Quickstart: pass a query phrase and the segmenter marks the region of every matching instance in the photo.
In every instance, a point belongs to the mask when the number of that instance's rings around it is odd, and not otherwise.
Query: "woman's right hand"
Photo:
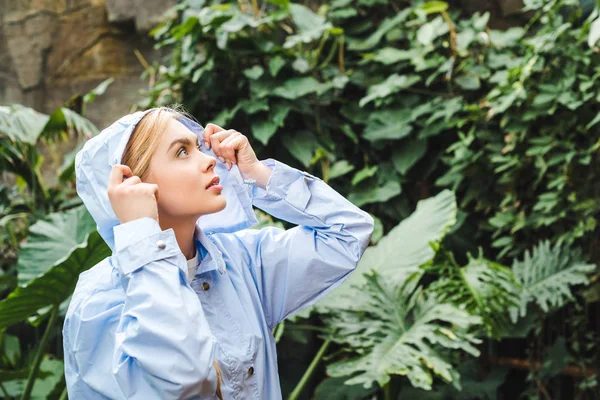
[[[143,183],[138,176],[133,176],[131,169],[125,165],[117,164],[112,168],[108,183],[108,196],[112,207],[117,217],[122,224],[144,217],[149,217],[159,221],[158,214],[157,200],[158,196],[158,186],[155,184]],[[127,178],[123,182],[123,177]]]

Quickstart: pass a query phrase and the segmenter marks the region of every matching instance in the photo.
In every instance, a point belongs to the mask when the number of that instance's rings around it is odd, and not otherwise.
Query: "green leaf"
[[[489,336],[494,337],[500,337],[501,332],[507,329],[510,325],[509,309],[518,305],[520,298],[520,291],[512,272],[508,267],[480,258],[470,258],[469,263],[464,267],[457,266],[452,258],[443,262],[437,261],[431,266],[425,268],[429,271],[434,271],[441,277],[429,287],[429,291],[435,294],[440,302],[450,302],[473,314],[481,317]]]
[[[283,57],[279,56],[275,56],[269,60],[269,68],[270,74],[274,77],[276,77],[281,69],[285,64],[285,60]]]
[[[293,21],[298,29],[298,34],[289,36],[287,37],[283,47],[287,49],[294,47],[297,43],[310,43],[320,38],[325,31],[333,27],[334,26],[323,17],[314,13],[314,12],[302,4],[292,3],[289,6],[289,10]]]
[[[252,124],[252,133],[255,138],[265,145],[269,142],[270,138],[275,134],[278,128],[283,126],[286,117],[291,110],[291,106],[284,104],[277,104],[273,107],[273,111],[266,117],[268,118],[256,122]]]
[[[451,351],[460,350],[477,357],[480,353],[475,346],[482,342],[468,332],[481,321],[479,317],[473,316],[453,305],[440,303],[426,297],[419,291],[410,296],[383,276],[375,273],[365,275],[366,281],[360,288],[368,299],[353,310],[344,310],[326,317],[327,325],[334,331],[333,340],[354,350],[359,356],[334,363],[327,367],[328,374],[333,377],[352,377],[344,382],[351,385],[360,384],[369,389],[375,381],[382,387],[389,383],[391,375],[406,376],[413,386],[430,390],[436,377],[448,383],[458,384],[458,373],[452,366],[449,360],[437,349],[442,348]]]
[[[79,207],[63,213],[53,213],[35,223],[29,227],[29,234],[27,242],[22,245],[17,265],[19,285],[24,285],[44,273],[78,246],[85,242],[90,233],[96,230],[96,223],[84,207]]]
[[[402,50],[390,47],[385,47],[385,48],[378,50],[373,57],[373,60],[382,63],[386,65],[394,64],[400,61],[408,61],[412,59],[422,55],[422,51],[418,49]]]
[[[300,77],[298,78],[294,78],[287,80],[281,85],[275,88],[270,94],[276,96],[292,100],[302,97],[310,93],[318,92],[321,88],[322,84],[312,77]]]
[[[37,379],[35,381],[31,394],[31,400],[40,400],[47,399],[49,395],[53,392],[62,379],[64,374],[64,365],[62,361],[50,358],[47,356],[40,362],[40,372]],[[27,378],[4,382],[3,385],[10,396],[15,397],[20,397],[24,390],[27,382]]]
[[[341,160],[339,161],[334,163],[331,167],[329,173],[329,180],[331,180],[342,176],[352,171],[355,167],[350,164],[347,160]]]
[[[114,78],[110,78],[105,80],[85,95],[84,94],[83,101],[86,103],[90,103],[94,100],[96,96],[103,95],[107,89],[115,80]]]
[[[359,103],[359,107],[363,107],[370,102],[376,99],[383,98],[412,86],[421,80],[421,77],[417,75],[404,75],[392,74],[383,82],[369,87],[368,95],[362,98]]]
[[[532,252],[526,251],[523,261],[514,260],[513,270],[516,277],[523,287],[519,311],[520,316],[525,315],[528,304],[533,301],[545,312],[560,308],[573,299],[571,286],[590,284],[587,275],[596,269],[596,265],[584,263],[580,248],[570,249],[566,244],[558,243],[552,248],[549,241],[542,241],[534,248]],[[513,309],[513,317],[516,321],[516,311]]]
[[[318,142],[312,133],[306,131],[303,131],[292,134],[294,135],[286,135],[282,142],[293,157],[297,159],[307,168],[309,167],[313,156],[313,152],[319,147]]]
[[[411,139],[406,142],[394,150],[392,156],[392,161],[395,168],[400,174],[404,175],[425,155],[427,148],[427,139]]]
[[[93,231],[82,237],[82,241],[65,252],[63,257],[55,261],[52,266],[40,275],[30,281],[24,286],[19,286],[5,299],[0,302],[0,330],[16,323],[22,321],[40,309],[49,305],[59,305],[72,294],[80,273],[92,267],[110,255],[111,251],[97,231]],[[65,227],[69,225],[83,227],[87,224],[81,224],[78,220],[84,207],[66,212],[70,217],[63,222]],[[59,240],[63,240],[64,236],[55,237],[56,231],[48,230],[44,232],[47,236],[45,241],[59,245]],[[81,238],[77,232],[76,237]],[[52,249],[48,247],[52,255]]]
[[[438,13],[448,10],[448,6],[447,2],[441,1],[428,1],[420,6],[420,8],[426,12],[426,14]]]
[[[355,297],[360,294],[353,288],[364,283],[364,274],[372,270],[377,272],[396,284],[401,286],[409,275],[419,271],[419,266],[431,260],[436,253],[430,243],[439,243],[450,229],[456,223],[457,207],[454,193],[448,190],[444,190],[434,197],[420,201],[417,205],[416,211],[391,230],[388,234],[379,240],[377,245],[366,249],[356,269],[341,286],[323,299],[317,305],[317,310],[324,311],[330,309],[351,308],[355,301]]]
[[[351,183],[354,186],[361,182],[365,179],[372,177],[377,172],[378,168],[379,167],[375,165],[375,166],[368,167],[370,166],[365,166],[362,170],[358,171],[354,176]]]
[[[590,29],[588,40],[588,45],[593,48],[600,39],[600,17],[599,17],[591,24]]]
[[[243,72],[244,76],[245,76],[249,79],[256,80],[260,78],[263,74],[265,70],[260,66],[256,65],[251,68],[245,69]]]
[[[388,181],[382,186],[378,186],[374,188],[368,187],[356,192],[352,192],[347,198],[358,207],[360,207],[366,204],[385,202],[398,195],[402,192],[400,184],[394,181]]]
[[[431,22],[427,23],[420,27],[417,33],[417,39],[422,45],[427,46],[431,45],[435,39],[448,33],[449,29],[448,25],[444,19],[440,15],[439,17],[434,18]]]
[[[35,144],[42,133],[50,117],[44,114],[38,112],[31,108],[16,104],[8,106],[0,106],[0,135],[6,135],[12,140],[31,144]]]
[[[348,49],[352,51],[363,51],[368,50],[376,46],[380,42],[384,35],[388,33],[392,29],[406,20],[412,11],[409,6],[398,13],[392,18],[387,18],[378,25],[378,29],[374,32],[364,41],[353,41],[348,44]]]

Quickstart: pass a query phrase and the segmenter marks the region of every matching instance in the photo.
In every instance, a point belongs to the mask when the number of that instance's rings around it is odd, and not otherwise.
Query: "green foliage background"
[[[598,6],[573,0],[526,0],[523,14],[510,30],[490,30],[489,13],[465,14],[457,4],[440,1],[336,0],[329,2],[291,3],[286,0],[219,2],[184,0],[151,33],[157,44],[170,50],[168,58],[149,67],[143,76],[153,82],[139,108],[182,103],[203,125],[210,122],[246,133],[261,158],[273,157],[317,175],[376,218],[376,232],[357,269],[341,287],[310,310],[276,327],[283,396],[290,399],[495,398],[600,398],[597,381],[599,338],[598,331],[598,174],[600,78],[600,22]],[[17,188],[0,187],[0,234],[4,240],[0,280],[0,309],[0,390],[7,397],[66,398],[61,374],[60,323],[77,275],[109,254],[73,191],[73,152],[57,167],[61,188],[47,188],[40,178],[37,145],[68,138],[69,131],[87,137],[98,132],[85,118],[85,104],[104,91],[110,80],[48,117],[18,106],[0,108],[0,167],[18,176]],[[276,222],[261,214],[261,226]],[[35,259],[41,248],[53,256]]]

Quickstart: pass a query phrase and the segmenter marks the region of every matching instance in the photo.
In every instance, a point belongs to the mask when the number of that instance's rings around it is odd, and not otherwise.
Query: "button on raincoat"
[[[150,109],[126,115],[88,141],[76,157],[76,181],[78,194],[97,223],[97,230],[114,252],[80,276],[63,325],[66,382],[71,399],[215,399],[217,378],[213,360],[217,360],[223,375],[222,392],[224,399],[281,400],[275,342],[271,333],[276,324],[297,310],[313,304],[344,281],[355,268],[369,242],[373,229],[373,219],[316,177],[272,159],[260,161],[273,169],[265,190],[244,182],[236,166],[228,171],[223,163],[217,162],[215,173],[220,176],[227,202],[226,208],[220,212],[200,217],[196,223],[195,242],[201,258],[195,275],[189,284],[186,258],[180,250],[173,229],[162,230],[154,219],[144,217],[121,225],[112,209],[107,193],[108,178],[113,165],[120,163],[125,146],[135,126]],[[298,226],[287,230],[271,227],[251,229],[257,222],[252,206]],[[179,121],[201,138],[203,127],[186,117]]]

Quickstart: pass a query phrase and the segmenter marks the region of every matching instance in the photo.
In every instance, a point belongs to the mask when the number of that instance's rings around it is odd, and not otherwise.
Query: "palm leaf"
[[[524,316],[529,302],[534,301],[545,312],[561,307],[574,298],[570,287],[577,285],[587,285],[589,281],[587,275],[596,269],[596,265],[585,263],[580,249],[568,248],[566,244],[559,242],[552,248],[549,241],[542,241],[534,248],[532,252],[526,251],[523,261],[516,260],[513,264],[513,270],[516,278],[523,288],[518,314]],[[517,309],[512,317],[516,319]]]
[[[406,376],[413,386],[430,390],[436,376],[459,387],[459,374],[442,354],[441,349],[464,351],[475,356],[479,356],[479,351],[474,346],[481,341],[469,333],[470,329],[482,321],[479,317],[473,316],[453,305],[441,303],[432,298],[425,298],[420,290],[411,296],[378,273],[365,275],[366,283],[360,288],[366,292],[371,301],[360,303],[360,309],[342,310],[325,318],[334,333],[332,339],[341,344],[350,346],[359,356],[337,362],[328,366],[327,370],[330,376],[337,377],[355,376],[345,381],[347,385],[361,384],[367,389],[375,382],[384,387],[392,374]]]

